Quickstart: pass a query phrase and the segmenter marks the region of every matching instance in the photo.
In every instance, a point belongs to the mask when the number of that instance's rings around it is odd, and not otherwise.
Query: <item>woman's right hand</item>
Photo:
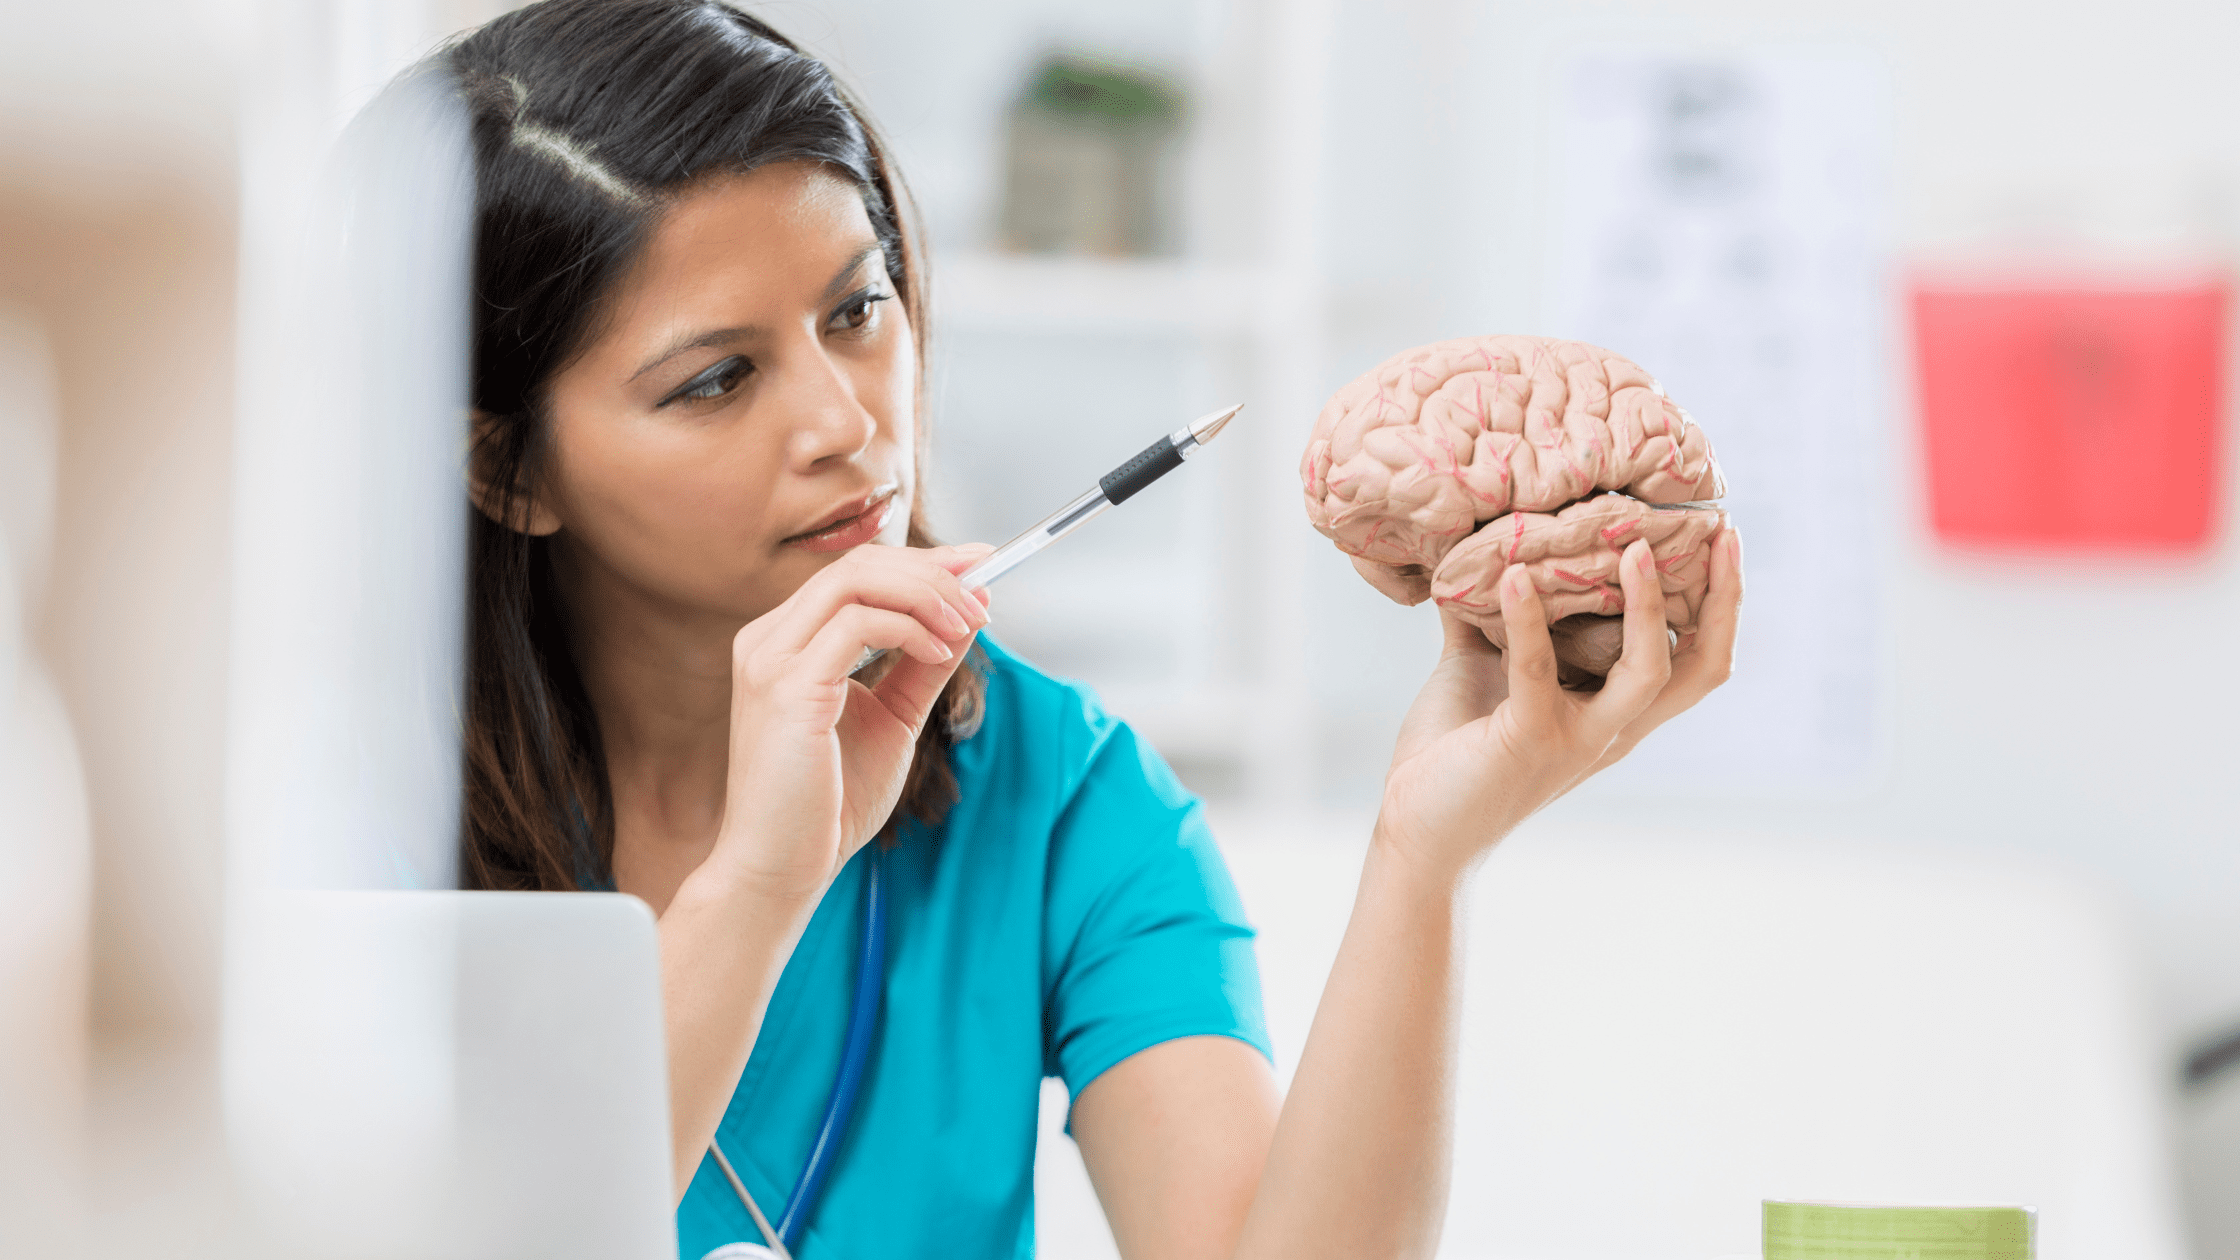
[[[743,627],[734,639],[727,803],[714,849],[703,868],[720,878],[749,880],[765,892],[792,902],[813,904],[844,864],[885,821],[899,799],[921,731],[933,706],[988,619],[985,592],[966,592],[956,575],[991,550],[975,544],[925,549],[870,545],[855,548],[810,578],[786,602]],[[899,660],[870,688],[848,676],[866,647],[899,649]]]

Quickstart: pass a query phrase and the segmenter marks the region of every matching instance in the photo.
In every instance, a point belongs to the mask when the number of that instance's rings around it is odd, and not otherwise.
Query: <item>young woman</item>
[[[1199,809],[1155,755],[1081,689],[1049,678],[980,634],[990,613],[955,577],[984,549],[933,546],[919,499],[927,293],[898,178],[863,115],[825,69],[759,22],[710,0],[546,0],[475,31],[424,66],[468,111],[476,165],[472,597],[464,870],[470,887],[623,890],[660,915],[681,1256],[762,1239],[745,1198],[774,1210],[817,1144],[837,1142],[836,1168],[799,1236],[809,1257],[1029,1253],[1038,1082],[1060,1074],[1072,1091],[1071,1127],[1127,1257],[1428,1256],[1446,1199],[1461,901],[1470,870],[1506,832],[1726,678],[1740,593],[1739,551],[1719,552],[1702,633],[1670,652],[1645,545],[1626,553],[1626,656],[1598,695],[1561,691],[1537,599],[1501,591],[1515,646],[1505,659],[1458,622],[1399,739],[1351,921],[1288,1098],[1274,1088],[1247,925]],[[844,1038],[873,874],[885,899],[884,995],[852,1125],[819,1137]],[[848,677],[865,646],[901,650],[871,686]]]

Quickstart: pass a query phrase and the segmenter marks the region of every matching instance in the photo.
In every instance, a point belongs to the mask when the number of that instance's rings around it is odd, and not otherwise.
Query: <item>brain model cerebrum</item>
[[[1496,591],[1509,566],[1525,567],[1548,615],[1566,681],[1580,683],[1606,674],[1619,655],[1623,599],[1617,563],[1627,545],[1646,538],[1654,554],[1672,630],[1693,631],[1707,583],[1709,547],[1725,526],[1725,512],[1702,502],[1723,495],[1724,483],[1704,434],[1641,368],[1620,356],[1584,343],[1526,336],[1485,336],[1440,342],[1395,355],[1337,392],[1317,420],[1300,469],[1309,518],[1377,589],[1405,605],[1429,599],[1479,627],[1497,647],[1508,645]]]

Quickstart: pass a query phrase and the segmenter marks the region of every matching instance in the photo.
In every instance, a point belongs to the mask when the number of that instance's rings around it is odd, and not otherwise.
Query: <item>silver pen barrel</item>
[[[959,574],[960,581],[967,591],[985,588],[1035,554],[1113,506],[1100,487],[1089,490],[1034,526],[1023,532]],[[860,674],[892,649],[873,649],[867,647],[849,672],[851,677]]]
[[[1033,555],[1134,494],[1180,464],[1211,439],[1242,409],[1240,404],[1207,415],[1165,437],[1104,477],[1097,485],[961,573],[959,579],[967,590],[983,589]],[[893,649],[866,648],[849,672],[850,678],[860,674]]]

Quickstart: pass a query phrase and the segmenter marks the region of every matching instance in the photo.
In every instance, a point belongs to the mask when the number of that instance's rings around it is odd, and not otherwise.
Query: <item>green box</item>
[[[2034,1260],[2035,1210],[2019,1206],[1917,1206],[1767,1201],[1763,1203],[1763,1260]]]

